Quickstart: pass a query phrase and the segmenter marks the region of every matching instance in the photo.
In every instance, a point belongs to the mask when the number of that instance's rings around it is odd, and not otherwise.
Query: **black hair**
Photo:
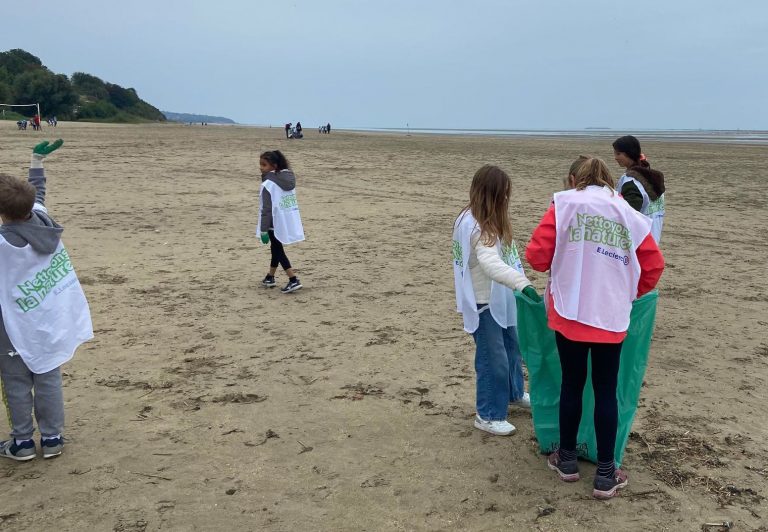
[[[651,168],[646,161],[640,161],[646,163],[646,165],[635,165],[627,169],[627,175],[634,177],[641,177],[652,186],[657,196],[661,196],[665,191],[664,174],[657,170]]]
[[[642,154],[640,144],[638,139],[630,134],[619,138],[613,142],[612,146],[615,151],[623,153],[628,156],[632,160],[634,164],[627,168],[627,175],[636,174],[632,177],[642,177],[651,185],[658,196],[665,193],[664,174],[658,170],[652,169],[647,159],[641,159]]]
[[[273,151],[265,151],[260,155],[260,159],[264,159],[266,161],[270,164],[276,167],[276,170],[279,171],[290,168],[289,162],[282,153],[278,149]]]
[[[631,135],[626,135],[615,140],[612,145],[614,150],[625,154],[636,163],[640,163],[641,149],[639,141],[637,138]]]

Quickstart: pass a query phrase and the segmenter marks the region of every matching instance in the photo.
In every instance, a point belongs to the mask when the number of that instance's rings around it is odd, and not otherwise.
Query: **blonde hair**
[[[564,188],[569,190],[570,186],[570,177],[574,176],[584,162],[592,158],[592,156],[588,155],[579,155],[577,159],[573,161],[569,169],[568,174],[563,180]]]
[[[511,183],[508,175],[497,166],[485,165],[478,170],[474,175],[470,189],[470,200],[464,212],[469,211],[478,223],[480,230],[480,241],[486,246],[494,245],[497,239],[508,245],[512,243],[512,229],[508,212],[509,199],[511,194]]]
[[[574,175],[574,187],[578,190],[582,190],[588,186],[592,185],[601,186],[607,186],[613,190],[615,186],[615,182],[605,162],[598,158],[593,157],[583,160]]]

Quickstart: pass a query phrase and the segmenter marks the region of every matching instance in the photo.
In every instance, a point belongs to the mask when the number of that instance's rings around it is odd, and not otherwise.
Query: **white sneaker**
[[[510,405],[515,406],[526,409],[530,409],[531,407],[530,396],[528,392],[524,392],[523,396],[519,400],[511,402]]]
[[[505,420],[499,421],[486,421],[476,415],[474,422],[474,426],[479,429],[498,436],[507,436],[516,432],[516,427]]]

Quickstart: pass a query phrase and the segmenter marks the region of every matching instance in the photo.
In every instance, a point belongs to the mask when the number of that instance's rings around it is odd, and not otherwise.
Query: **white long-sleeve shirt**
[[[471,251],[468,264],[473,286],[475,297],[477,304],[486,304],[490,302],[491,280],[495,281],[515,290],[521,291],[527,286],[532,284],[526,276],[504,262],[499,254],[495,245],[485,246],[480,240],[479,233],[474,233],[471,238]]]

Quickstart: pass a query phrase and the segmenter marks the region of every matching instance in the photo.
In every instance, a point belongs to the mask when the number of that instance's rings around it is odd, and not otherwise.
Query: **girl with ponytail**
[[[262,152],[259,160],[262,182],[260,193],[259,222],[256,231],[264,245],[270,243],[271,257],[270,267],[261,285],[269,288],[276,286],[275,276],[278,266],[282,267],[288,277],[288,283],[281,289],[281,293],[290,293],[303,288],[286,254],[283,246],[304,240],[304,233],[295,192],[296,178],[283,154],[278,150]]]
[[[614,156],[617,163],[626,170],[620,178],[616,188],[627,202],[636,210],[649,217],[653,221],[652,233],[656,242],[660,242],[665,212],[665,191],[664,174],[651,168],[650,163],[642,152],[638,139],[630,135],[619,137],[613,142]]]
[[[577,435],[582,413],[582,397],[590,359],[595,400],[594,420],[597,448],[598,467],[593,485],[593,496],[601,500],[612,497],[627,484],[627,474],[616,467],[614,454],[618,422],[617,384],[621,348],[626,335],[633,300],[654,288],[663,271],[664,260],[650,232],[651,220],[636,211],[615,192],[613,178],[604,162],[596,157],[575,160],[568,178],[570,190],[556,193],[552,204],[533,233],[526,250],[527,261],[535,271],[550,271],[550,279],[545,294],[548,324],[555,334],[562,372],[559,421],[560,435],[559,448],[548,457],[547,464],[563,481],[574,482],[580,479],[577,458]]]

